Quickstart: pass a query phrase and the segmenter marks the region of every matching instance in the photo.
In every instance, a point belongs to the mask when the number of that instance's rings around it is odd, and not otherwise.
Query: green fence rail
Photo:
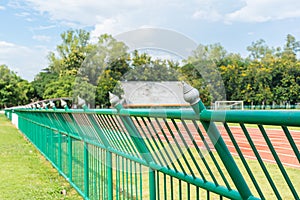
[[[24,108],[8,109],[4,112],[11,119],[12,112],[18,116],[18,127],[21,131],[85,199],[226,199],[299,199],[300,191],[300,111],[218,111],[206,110],[194,88],[185,85],[185,98],[191,105],[191,109],[131,109],[123,108],[117,97],[113,96],[111,102],[115,109],[67,109],[38,109]]]

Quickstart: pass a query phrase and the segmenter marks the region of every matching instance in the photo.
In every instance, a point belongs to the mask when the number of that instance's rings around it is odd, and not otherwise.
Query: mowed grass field
[[[75,191],[63,177],[59,175],[57,171],[45,159],[35,148],[30,142],[26,140],[18,130],[6,119],[5,115],[0,114],[0,200],[34,200],[38,199],[43,200],[54,200],[71,199],[78,200],[83,198]],[[64,190],[66,191],[66,195],[60,193]]]

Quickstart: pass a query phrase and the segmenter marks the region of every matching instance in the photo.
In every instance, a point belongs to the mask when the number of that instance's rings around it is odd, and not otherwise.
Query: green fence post
[[[107,177],[107,181],[108,187],[107,185],[108,189],[107,187],[108,198],[106,199],[110,200],[113,200],[113,178],[112,161],[112,153],[106,150],[106,165]]]
[[[152,170],[150,167],[149,172],[149,184],[150,196],[150,200],[155,200],[156,198],[156,186],[155,181],[156,183],[155,178],[155,170]]]
[[[84,143],[84,191],[85,197],[89,198],[89,160],[88,149],[88,145],[85,141]]]
[[[62,138],[60,137],[62,137],[61,133],[58,133],[58,167],[61,171],[62,170],[62,166],[61,153]]]
[[[240,194],[243,199],[247,199],[253,197],[253,196],[245,180],[233,158],[226,145],[219,131],[214,122],[210,121],[203,121],[200,116],[200,120],[214,146],[225,167],[236,187]],[[186,102],[191,103],[190,104],[197,115],[199,115],[207,110],[199,97],[199,93],[198,90],[187,84],[183,83],[184,98]]]
[[[146,145],[145,141],[142,138],[140,134],[136,128],[130,117],[126,116],[121,116],[120,114],[120,117],[134,144],[142,157],[148,164],[153,163],[154,163],[154,161],[150,152]],[[155,170],[149,167],[149,184],[150,200],[154,200],[156,199],[156,195],[155,176]],[[123,109],[123,106],[121,105],[119,97],[111,93],[109,93],[111,105],[117,109],[118,113]]]
[[[8,117],[11,122],[12,120],[12,116],[13,110],[11,110],[13,109],[9,110],[9,114]]]
[[[69,177],[69,181],[72,182],[72,169],[73,171],[72,162],[73,162],[72,159],[72,154],[73,156],[72,149],[72,139],[69,133],[68,138],[68,167]]]

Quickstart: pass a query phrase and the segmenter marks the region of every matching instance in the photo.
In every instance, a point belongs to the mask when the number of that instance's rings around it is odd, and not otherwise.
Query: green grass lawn
[[[29,200],[39,199],[43,200],[68,199],[82,199],[80,195],[75,191],[63,177],[59,175],[57,171],[52,167],[50,163],[46,161],[30,142],[27,141],[17,129],[13,127],[9,120],[7,120],[3,114],[0,114],[0,200],[24,200],[31,199]],[[65,195],[61,194],[61,190],[66,190],[67,194]]]

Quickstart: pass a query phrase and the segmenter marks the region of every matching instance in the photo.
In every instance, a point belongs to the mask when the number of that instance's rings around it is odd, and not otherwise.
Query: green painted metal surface
[[[18,115],[18,126],[21,131],[85,199],[205,199],[299,199],[300,189],[299,184],[300,168],[300,149],[299,130],[292,129],[300,126],[300,111],[218,111],[208,110],[199,102],[190,109],[126,109],[119,105],[116,109],[98,109],[94,110],[84,109],[23,109],[5,110],[6,116],[11,119],[12,112]],[[284,146],[289,150],[287,160],[282,146],[278,146],[279,140],[284,141]],[[272,125],[271,130],[265,125]],[[275,138],[277,133],[280,138]]]

